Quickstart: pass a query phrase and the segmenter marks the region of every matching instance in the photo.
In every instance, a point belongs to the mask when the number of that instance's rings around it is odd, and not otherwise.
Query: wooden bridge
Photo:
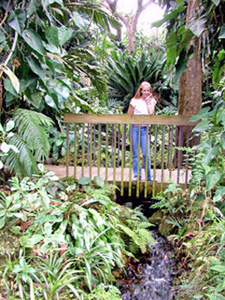
[[[128,197],[135,193],[138,198],[142,192],[145,198],[150,194],[154,196],[157,192],[166,188],[170,182],[179,184],[184,188],[188,187],[191,174],[189,159],[193,154],[185,149],[198,142],[192,133],[192,129],[197,124],[189,122],[190,116],[168,116],[164,115],[150,116],[109,115],[77,114],[65,114],[67,155],[66,156],[66,166],[58,166],[56,174],[62,177],[74,177],[78,180],[82,177],[89,177],[93,180],[94,176],[99,176],[107,183],[111,183],[119,186],[121,197],[126,193]],[[149,140],[151,167],[153,175],[153,179],[151,182],[147,181],[145,174],[148,174],[143,165],[142,174],[142,180],[132,181],[132,146],[128,134],[128,127],[133,124],[140,126],[147,126],[147,133]],[[139,154],[138,165],[143,164],[139,140],[138,151]],[[55,167],[48,166],[50,170]]]

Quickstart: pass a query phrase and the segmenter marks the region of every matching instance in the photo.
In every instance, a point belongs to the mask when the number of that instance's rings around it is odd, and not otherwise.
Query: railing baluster
[[[190,152],[186,152],[186,156],[185,160],[186,158],[185,165],[185,188],[187,188],[188,176],[189,169],[188,169],[189,153]],[[189,147],[190,131],[190,126],[187,126],[187,136],[186,145],[187,149]]]
[[[141,134],[141,127],[142,126],[138,125],[138,153],[137,168],[137,183],[136,194],[137,198],[139,198],[140,190],[139,192],[140,183],[140,179],[139,179],[141,174],[140,173],[140,142],[141,136],[140,138]]]
[[[116,124],[113,124],[114,130],[113,143],[114,147],[113,148],[113,183],[115,186],[116,180]]]
[[[180,179],[179,181],[180,177],[181,163],[181,154],[182,152],[179,148],[178,153],[178,163],[177,178],[177,182],[179,185]],[[183,126],[179,126],[179,131],[178,129],[179,134],[178,147],[181,147],[181,141],[182,143],[181,139],[183,139]]]
[[[157,139],[158,129],[158,125],[155,125],[155,134],[154,149],[154,160],[153,175],[153,187],[152,192],[154,198],[155,195],[156,185],[155,181],[156,177],[156,162],[157,146]]]
[[[75,123],[74,126],[74,178],[77,179],[77,153],[78,149],[77,148],[77,123]]]
[[[93,153],[92,149],[93,151],[92,138],[92,133],[93,135],[92,130],[92,124],[90,124],[90,150],[89,155],[90,153],[89,162],[89,176],[92,180],[92,168],[93,164],[92,157]]]
[[[169,176],[169,180],[171,180],[172,176],[172,164],[173,148],[173,136],[174,128],[172,124],[170,127],[169,125],[168,140],[168,160]]]
[[[162,135],[161,150],[161,190],[163,190],[164,184],[164,159],[165,143],[165,125],[162,125]]]
[[[147,124],[146,137],[146,147],[145,152],[146,150],[145,166],[143,167],[145,167],[144,171],[145,169],[145,174],[144,191],[144,197],[147,198],[147,181],[148,177],[147,179],[148,173],[148,162],[150,154],[150,148],[149,137],[148,130],[149,132],[149,127]],[[151,166],[150,167],[151,169]]]
[[[111,166],[113,169],[113,163],[114,151],[113,153],[114,149],[114,124],[112,124],[112,135],[111,140],[112,138],[111,149]]]
[[[118,140],[117,138],[118,142],[117,151],[118,152],[117,161],[117,167],[119,167],[120,161],[120,124],[118,124]]]
[[[96,124],[94,124],[93,133],[93,166],[95,166],[95,162],[96,152]]]
[[[121,161],[121,196],[125,195],[124,194],[124,184],[123,179],[124,181],[124,175],[123,177],[124,173],[124,158],[125,148],[124,137],[126,133],[125,129],[126,130],[125,124],[122,124],[122,146]]]
[[[109,124],[106,124],[106,139],[105,154],[105,183],[109,182],[108,181],[108,154],[109,138]]]
[[[97,167],[97,175],[100,176],[100,172],[101,158],[101,124],[98,124],[98,152]]]
[[[132,193],[132,180],[131,182],[132,178],[132,154],[133,148],[132,150],[132,145],[133,133],[132,126],[130,123],[129,127],[130,125],[129,129],[130,137],[129,141],[130,139],[130,146],[129,161],[129,187],[128,196],[131,197]]]
[[[85,125],[83,122],[82,127],[82,178],[84,175],[84,159],[85,155],[84,142],[85,129]]]
[[[70,176],[69,175],[69,125],[70,124],[66,123],[66,177]]]

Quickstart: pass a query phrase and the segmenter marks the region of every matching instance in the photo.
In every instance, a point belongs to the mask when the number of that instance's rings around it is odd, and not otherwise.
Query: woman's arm
[[[146,100],[147,104],[148,113],[151,115],[154,113],[156,103],[157,103],[155,99],[154,98],[150,98]]]
[[[128,112],[129,115],[133,115],[134,113],[134,107],[131,105],[129,105]]]

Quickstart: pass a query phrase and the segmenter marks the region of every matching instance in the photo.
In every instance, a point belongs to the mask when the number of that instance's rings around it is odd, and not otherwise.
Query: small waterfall
[[[175,264],[173,258],[173,252],[172,247],[168,244],[164,238],[159,235],[156,231],[153,231],[153,236],[156,242],[154,245],[150,245],[150,251],[146,256],[146,254],[141,256],[139,262],[137,262],[131,258],[131,260],[124,276],[118,286],[121,292],[121,296],[123,300],[173,300],[172,290],[172,286],[173,276],[175,268]]]

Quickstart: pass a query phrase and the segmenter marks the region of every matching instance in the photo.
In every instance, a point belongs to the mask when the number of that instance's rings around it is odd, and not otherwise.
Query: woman
[[[140,84],[136,93],[132,99],[131,99],[128,111],[128,115],[152,115],[154,112],[157,100],[153,97],[150,82],[145,81]],[[152,180],[151,167],[150,156],[148,136],[147,131],[148,127],[145,125],[140,126],[140,130],[138,125],[132,125],[130,129],[132,128],[132,140],[133,162],[133,166],[134,180],[137,180],[138,172],[138,153],[139,133],[140,131],[140,144],[142,151],[143,155],[144,165],[146,167],[146,145],[148,142],[148,148],[147,146],[148,151],[147,155],[148,159],[147,164],[147,180],[150,181]],[[139,178],[141,181],[141,164],[139,161],[140,169],[139,174]],[[129,134],[131,138],[131,133],[129,130]]]

